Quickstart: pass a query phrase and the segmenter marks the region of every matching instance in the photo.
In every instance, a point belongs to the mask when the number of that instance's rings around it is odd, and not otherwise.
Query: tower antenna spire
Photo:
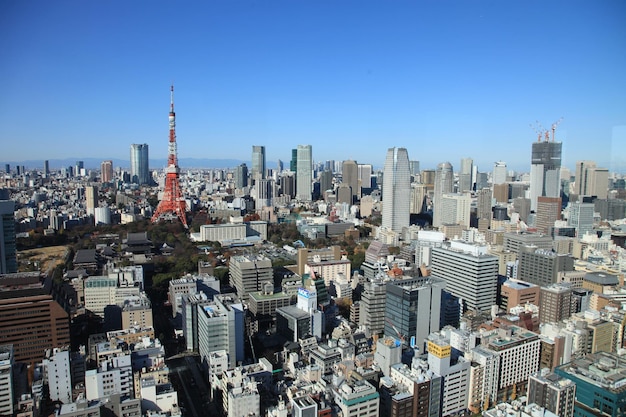
[[[171,100],[170,113],[174,113],[174,85],[172,84],[170,88],[170,93],[171,91],[170,97],[171,95]]]
[[[173,217],[178,217],[185,227],[188,228],[186,216],[186,203],[181,190],[179,178],[179,168],[177,162],[177,148],[175,126],[176,128],[174,106],[174,87],[172,83],[170,90],[169,134],[168,153],[168,165],[166,169],[165,187],[163,192],[163,196],[152,218],[152,223],[165,219]]]

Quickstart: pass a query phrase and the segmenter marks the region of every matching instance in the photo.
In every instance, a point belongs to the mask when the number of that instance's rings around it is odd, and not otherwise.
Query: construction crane
[[[544,132],[546,132],[546,131],[543,127],[539,122],[540,121],[535,121],[535,124],[529,124],[529,125],[537,135],[537,142],[541,142],[541,139],[543,135],[544,137]]]
[[[406,336],[400,333],[400,332],[396,327],[391,321],[391,320],[387,318],[386,320],[387,322],[392,328],[396,333],[402,344],[405,344],[406,338]]]
[[[555,132],[558,125],[560,124],[563,119],[563,117],[562,116],[559,120],[552,124],[551,128],[552,132],[552,142],[556,141],[555,140]]]

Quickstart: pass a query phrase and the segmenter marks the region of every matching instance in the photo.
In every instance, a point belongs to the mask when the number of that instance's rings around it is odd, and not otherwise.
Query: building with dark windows
[[[386,285],[385,319],[384,328],[385,335],[396,339],[400,339],[405,346],[416,345],[423,353],[425,348],[425,341],[430,333],[439,331],[441,320],[442,292],[446,285],[444,280],[433,277],[420,277],[389,281]]]
[[[559,197],[561,188],[560,173],[561,164],[562,142],[547,141],[533,142],[532,147],[530,182],[530,188],[531,210],[536,211],[539,197]]]
[[[4,274],[17,272],[17,261],[15,224],[14,215],[15,205],[14,201],[8,200],[4,201],[0,201],[0,273]]]
[[[260,180],[265,178],[266,167],[266,163],[265,146],[252,146],[252,155],[251,176],[255,184],[259,179]]]

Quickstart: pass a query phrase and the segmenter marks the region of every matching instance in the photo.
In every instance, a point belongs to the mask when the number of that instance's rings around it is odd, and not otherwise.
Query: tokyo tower
[[[157,222],[162,219],[168,219],[177,216],[185,227],[188,228],[186,216],[186,203],[182,195],[179,179],[179,169],[177,161],[177,150],[175,128],[174,95],[174,88],[172,84],[170,91],[171,91],[171,100],[169,116],[169,134],[168,157],[168,165],[166,169],[166,174],[164,191],[163,196],[152,218],[153,223]]]

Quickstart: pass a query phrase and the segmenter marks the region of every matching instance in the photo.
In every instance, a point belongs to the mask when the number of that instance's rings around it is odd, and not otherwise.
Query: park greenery
[[[222,285],[228,285],[228,259],[234,254],[233,250],[223,247],[217,242],[207,242],[201,246],[209,246],[212,250],[200,250],[197,244],[189,239],[188,231],[178,222],[162,222],[154,224],[147,220],[120,225],[81,226],[68,230],[62,230],[53,235],[46,236],[42,230],[36,229],[29,233],[28,237],[17,238],[18,250],[58,245],[67,245],[72,253],[65,262],[56,266],[52,272],[54,280],[60,280],[64,272],[72,268],[71,262],[75,251],[83,249],[92,249],[102,242],[101,237],[110,236],[118,236],[108,243],[116,252],[121,253],[123,241],[129,233],[146,232],[154,247],[152,282],[151,295],[161,300],[165,300],[169,281],[197,271],[199,261],[209,262],[214,268],[214,274],[220,281]],[[343,237],[309,239],[299,232],[294,222],[269,224],[267,241],[280,248],[286,245],[292,245],[297,241],[303,242],[305,247],[314,249],[337,245],[341,247],[343,253],[351,262],[352,271],[359,269],[365,257],[365,252],[369,243],[365,238],[370,232],[366,227],[359,227],[359,239],[355,239],[351,236]],[[198,212],[191,220],[191,229],[197,229],[208,221],[206,212]],[[275,258],[272,263],[274,268],[282,268],[296,262],[283,258]],[[258,220],[258,215],[246,216],[246,220]],[[130,264],[130,261],[121,261],[120,266]],[[168,251],[163,251],[164,246]]]

